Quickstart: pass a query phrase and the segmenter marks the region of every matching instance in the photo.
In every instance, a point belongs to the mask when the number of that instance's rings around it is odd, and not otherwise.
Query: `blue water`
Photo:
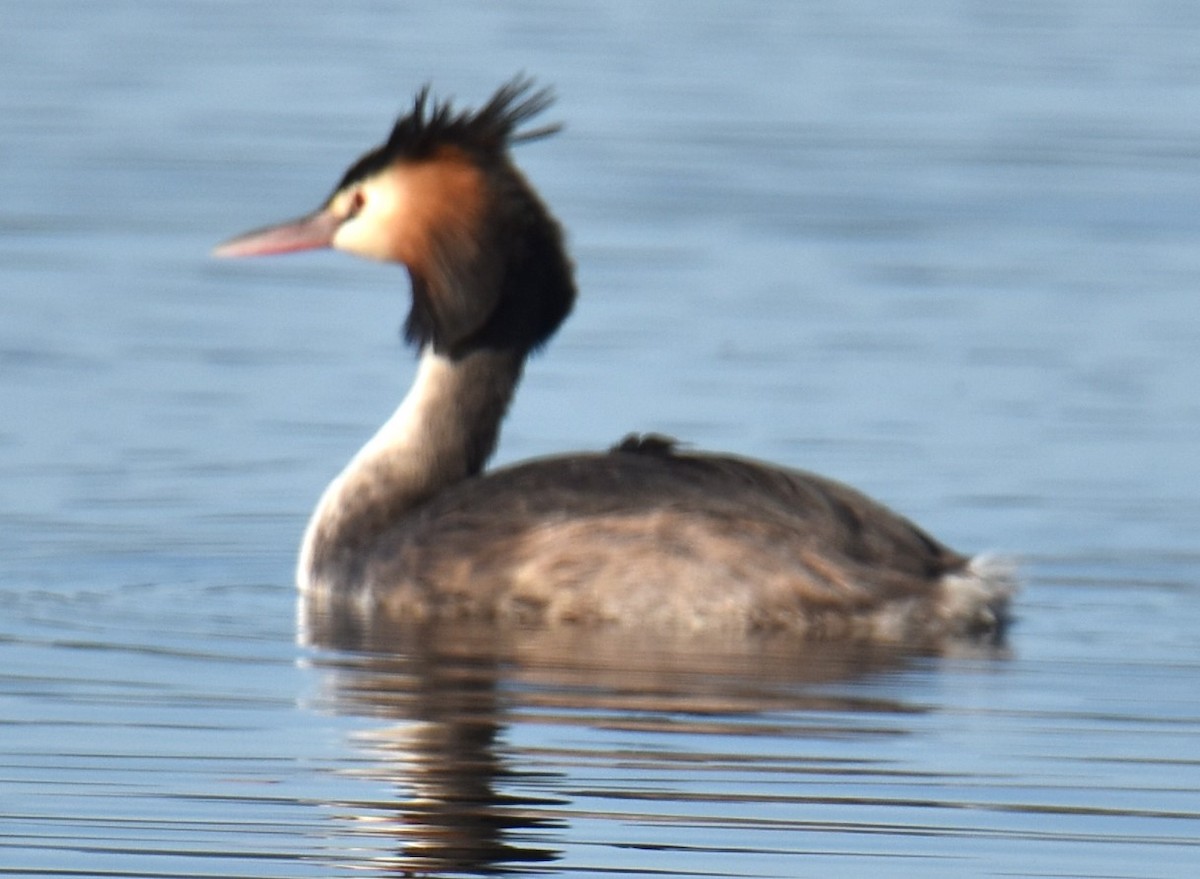
[[[0,21],[0,790],[0,875],[160,877],[531,873],[702,876],[1190,876],[1200,842],[1200,402],[1200,11],[1188,3],[929,3],[913,10],[873,0],[831,3],[153,3],[67,1],[6,6]],[[395,405],[413,371],[397,337],[407,294],[403,272],[331,254],[220,264],[207,255],[227,235],[312,208],[425,81],[472,104],[521,69],[556,87],[561,136],[519,148],[518,159],[568,228],[584,295],[564,331],[528,371],[497,460],[606,445],[636,429],[824,472],[868,490],[961,550],[991,550],[1020,558],[1025,586],[1006,653],[939,657],[863,656],[777,644],[644,643],[611,637],[453,630],[431,637],[333,631],[297,618],[291,578],[299,532],[323,485]]]

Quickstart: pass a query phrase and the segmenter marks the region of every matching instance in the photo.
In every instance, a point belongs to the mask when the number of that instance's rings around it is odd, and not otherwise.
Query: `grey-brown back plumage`
[[[339,590],[386,612],[408,617],[496,617],[543,622],[630,622],[688,628],[794,628],[811,636],[872,638],[877,611],[927,602],[944,576],[965,570],[967,559],[942,545],[912,523],[845,485],[805,472],[786,470],[736,457],[682,453],[659,439],[627,440],[608,453],[545,458],[496,471],[452,486],[391,528],[376,544],[356,582]]]

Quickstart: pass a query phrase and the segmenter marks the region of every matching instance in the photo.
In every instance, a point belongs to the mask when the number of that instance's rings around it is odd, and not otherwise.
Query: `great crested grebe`
[[[421,350],[415,382],[397,410],[326,489],[306,530],[299,560],[298,585],[310,603],[396,619],[481,618],[517,622],[610,622],[692,629],[788,629],[803,637],[917,644],[952,635],[998,634],[1005,623],[1013,581],[1004,568],[955,553],[900,516],[845,485],[821,477],[736,457],[686,452],[660,436],[630,437],[607,452],[549,457],[483,473],[527,357],[549,339],[571,310],[576,292],[561,229],[509,156],[510,145],[548,135],[558,126],[517,130],[552,102],[551,93],[520,77],[503,86],[478,112],[459,111],[421,91],[385,142],[353,163],[322,207],[305,217],[238,236],[217,248],[219,256],[251,256],[329,247],[406,266],[412,282],[405,336]]]

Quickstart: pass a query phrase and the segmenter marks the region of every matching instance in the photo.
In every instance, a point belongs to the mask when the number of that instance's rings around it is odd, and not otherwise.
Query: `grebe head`
[[[301,218],[249,232],[219,245],[214,254],[227,257],[267,255],[330,247],[368,258],[405,264],[412,279],[413,304],[405,326],[406,338],[452,356],[481,347],[503,347],[529,351],[547,340],[569,312],[576,294],[560,228],[509,157],[509,145],[554,134],[557,124],[519,132],[518,128],[553,102],[549,89],[534,89],[532,81],[520,76],[500,88],[480,110],[457,111],[447,102],[430,102],[428,87],[418,92],[411,110],[396,122],[387,140],[352,163],[321,208]]]

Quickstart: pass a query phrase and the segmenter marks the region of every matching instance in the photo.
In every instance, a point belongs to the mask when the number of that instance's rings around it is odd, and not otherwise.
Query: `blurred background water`
[[[255,876],[534,873],[700,876],[1188,876],[1200,843],[1200,455],[1200,308],[1200,7],[1184,2],[804,2],[240,3],[49,0],[0,10],[0,876]],[[327,254],[248,264],[216,264],[208,250],[227,235],[311,208],[425,82],[472,105],[522,69],[557,88],[564,133],[517,156],[569,230],[583,294],[576,315],[528,372],[497,460],[606,445],[636,429],[823,472],[868,490],[961,550],[991,549],[1022,559],[1025,586],[1007,654],[910,657],[774,644],[641,643],[611,636],[327,631],[296,620],[291,575],[300,530],[323,485],[399,400],[413,367],[396,334],[407,302],[404,273]]]

